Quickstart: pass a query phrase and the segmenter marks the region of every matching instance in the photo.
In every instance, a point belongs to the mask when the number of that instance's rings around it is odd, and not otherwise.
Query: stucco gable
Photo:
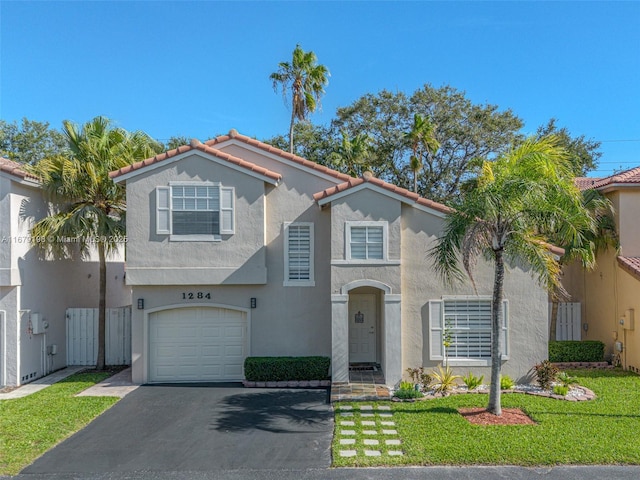
[[[277,185],[282,178],[280,174],[255,164],[221,151],[202,143],[198,139],[193,139],[189,145],[185,145],[122,168],[109,174],[116,183],[124,181],[140,174],[159,167],[163,167],[171,163],[179,161],[197,152],[206,154],[206,157],[215,162],[220,163],[237,170],[262,179],[266,182]]]

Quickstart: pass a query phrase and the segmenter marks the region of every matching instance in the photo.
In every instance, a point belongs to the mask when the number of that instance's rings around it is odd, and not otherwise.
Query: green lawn
[[[15,474],[49,449],[85,426],[93,419],[118,401],[118,398],[108,397],[74,397],[74,395],[108,377],[109,373],[81,373],[72,376],[27,397],[9,400],[0,400],[0,475],[11,475]]]
[[[403,456],[388,456],[383,451],[380,457],[365,457],[360,449],[355,457],[341,457],[338,452],[347,448],[340,445],[341,432],[340,421],[345,420],[338,412],[338,405],[352,405],[356,426],[361,415],[358,409],[359,403],[336,403],[336,433],[333,445],[334,466],[511,464],[516,465],[595,464],[640,464],[640,443],[637,436],[640,431],[640,377],[630,372],[614,371],[574,371],[580,384],[594,391],[597,397],[594,401],[572,402],[519,394],[506,394],[502,396],[503,408],[521,408],[538,424],[529,426],[473,426],[456,411],[461,407],[487,407],[487,395],[456,395],[445,398],[412,403],[368,402],[367,405],[391,405],[395,427],[402,442],[400,449],[404,452]],[[356,427],[356,445],[363,440],[362,427]],[[383,436],[377,437],[384,444]]]

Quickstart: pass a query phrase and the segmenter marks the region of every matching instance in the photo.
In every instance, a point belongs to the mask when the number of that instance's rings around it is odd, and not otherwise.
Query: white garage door
[[[245,312],[220,308],[182,308],[157,312],[150,315],[149,326],[150,331],[149,342],[149,382],[180,382],[241,380],[243,376],[243,365],[247,352],[247,321]]]

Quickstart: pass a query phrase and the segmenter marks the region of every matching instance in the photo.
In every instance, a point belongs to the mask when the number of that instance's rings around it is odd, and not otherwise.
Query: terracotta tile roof
[[[451,212],[451,208],[439,203],[424,198],[415,193],[377,178],[372,175],[366,173],[362,177],[358,178],[349,177],[348,181],[314,194],[314,200],[317,202],[323,199],[329,198],[333,195],[363,184],[367,182],[393,193],[403,196],[414,202],[441,212],[445,214]]]
[[[640,167],[636,167],[613,175],[608,177],[600,178],[596,178],[580,177],[575,179],[576,186],[581,190],[592,189],[600,189],[611,185],[628,184],[632,185],[635,184],[640,185]]]
[[[274,172],[250,162],[228,154],[203,143],[196,139],[192,139],[190,145],[184,145],[177,148],[122,168],[116,171],[110,172],[109,177],[116,178],[123,175],[166,160],[186,152],[193,150],[198,150],[216,156],[216,157],[251,171],[262,175],[275,181],[280,181],[282,177],[279,173]]]
[[[352,179],[353,177],[321,165],[301,157],[282,150],[265,143],[241,134],[234,129],[232,129],[229,134],[220,136],[205,142],[205,145],[212,147],[218,144],[234,139],[255,147],[264,151],[305,166],[313,170],[336,178],[345,181]]]
[[[0,171],[6,172],[22,179],[39,180],[37,176],[31,174],[24,170],[20,164],[14,161],[5,158],[0,156]]]
[[[639,280],[640,280],[640,257],[628,257],[618,256],[617,261],[619,265],[622,269],[626,271]]]

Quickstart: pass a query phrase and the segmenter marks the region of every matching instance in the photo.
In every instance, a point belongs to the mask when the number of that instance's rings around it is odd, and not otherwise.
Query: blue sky
[[[128,130],[143,130],[158,140],[180,135],[205,140],[233,128],[260,139],[287,132],[289,111],[280,94],[275,94],[268,78],[280,61],[288,60],[297,42],[306,50],[313,50],[332,75],[322,103],[322,111],[312,116],[313,123],[328,123],[338,107],[349,105],[364,94],[387,89],[411,93],[425,84],[450,85],[465,92],[473,102],[497,104],[501,109],[510,108],[525,121],[524,133],[531,133],[553,116],[573,134],[602,141],[601,169],[591,175],[608,175],[615,169],[640,165],[640,2],[220,2],[122,1],[100,2],[24,2],[1,0],[0,5],[0,117],[8,122],[26,117],[59,127],[65,118],[81,124],[97,115],[107,116]]]

